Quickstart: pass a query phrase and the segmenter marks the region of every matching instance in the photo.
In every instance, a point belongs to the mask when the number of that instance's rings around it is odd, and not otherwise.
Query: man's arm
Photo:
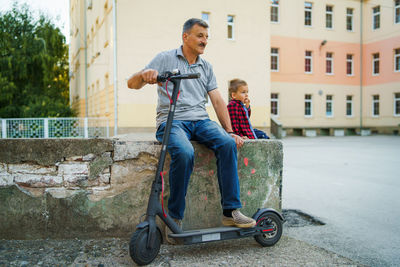
[[[231,123],[228,111],[226,104],[221,95],[218,89],[214,89],[214,90],[208,92],[209,95],[213,106],[219,121],[220,121],[222,127],[228,132],[233,132]],[[237,147],[240,148],[243,144],[244,143],[243,139],[239,136],[235,134],[231,134],[231,135],[235,140]]]
[[[153,84],[157,83],[158,70],[149,69],[145,69],[134,74],[129,78],[127,84],[128,88],[135,89],[141,89],[144,85],[149,84]]]

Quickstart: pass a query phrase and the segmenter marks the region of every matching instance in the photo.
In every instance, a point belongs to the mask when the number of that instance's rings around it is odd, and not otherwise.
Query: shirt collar
[[[182,46],[180,46],[176,51],[176,56],[181,57],[187,61],[188,60],[184,57],[182,49]],[[200,56],[200,54],[197,58],[195,63],[193,65],[192,63],[192,67],[194,65],[203,65],[203,62]]]

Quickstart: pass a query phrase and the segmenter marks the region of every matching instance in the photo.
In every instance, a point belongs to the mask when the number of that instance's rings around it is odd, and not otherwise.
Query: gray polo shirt
[[[182,46],[180,48],[162,52],[155,56],[155,57],[144,69],[156,69],[160,74],[166,71],[171,71],[178,68],[182,74],[189,73],[200,73],[201,77],[197,79],[181,80],[180,92],[176,106],[174,119],[179,120],[187,120],[192,121],[203,120],[209,118],[205,106],[207,99],[208,92],[217,88],[216,78],[210,63],[198,56],[197,60],[195,64],[189,65],[182,52]],[[170,102],[165,89],[165,82],[162,87],[158,86],[157,90],[158,92],[157,119],[157,129],[161,123],[167,120]],[[171,97],[172,95],[173,85],[170,81],[168,84],[168,91]]]

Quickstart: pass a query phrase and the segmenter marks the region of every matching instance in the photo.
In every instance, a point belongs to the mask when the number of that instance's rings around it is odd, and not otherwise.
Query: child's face
[[[240,102],[244,103],[248,102],[248,86],[246,85],[242,85],[244,86],[240,86],[237,91],[232,93],[232,99],[242,101]]]

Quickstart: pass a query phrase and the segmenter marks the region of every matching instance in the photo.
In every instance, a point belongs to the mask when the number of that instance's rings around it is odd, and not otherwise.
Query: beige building
[[[70,86],[71,101],[81,116],[107,117],[111,126],[120,134],[139,129],[154,130],[157,98],[155,86],[146,86],[139,91],[127,89],[126,77],[143,68],[158,52],[176,48],[181,44],[182,23],[192,17],[204,18],[209,24],[209,42],[203,57],[213,65],[219,87],[228,102],[227,86],[230,79],[239,78],[248,81],[252,110],[252,125],[261,128],[270,128],[271,116],[282,123],[288,134],[342,134],[359,132],[360,127],[373,131],[398,132],[400,120],[400,0],[330,0],[307,1],[289,0],[254,0],[250,1],[232,0],[206,0],[202,1],[176,0],[165,1],[159,0],[70,0],[71,27],[70,62],[71,75]],[[210,104],[207,108],[212,119],[217,119]]]
[[[229,79],[240,78],[245,80],[249,83],[252,108],[252,121],[255,126],[268,127],[270,123],[269,108],[269,90],[270,78],[268,53],[270,40],[268,15],[269,11],[269,3],[262,0],[253,0],[251,7],[240,0],[204,1],[173,0],[169,1],[153,0],[140,1],[136,0],[94,0],[90,1],[70,0],[71,16],[71,73],[70,92],[73,105],[80,110],[80,116],[97,116],[109,118],[111,126],[118,125],[118,134],[140,129],[154,129],[155,125],[157,95],[155,86],[148,85],[139,91],[127,89],[126,77],[142,69],[159,52],[179,47],[182,43],[181,36],[183,23],[189,18],[194,17],[207,19],[210,25],[209,42],[203,57],[213,65],[219,87],[227,102],[228,98],[227,88]],[[208,108],[211,119],[217,119],[211,104]],[[115,11],[112,5],[116,5]]]

